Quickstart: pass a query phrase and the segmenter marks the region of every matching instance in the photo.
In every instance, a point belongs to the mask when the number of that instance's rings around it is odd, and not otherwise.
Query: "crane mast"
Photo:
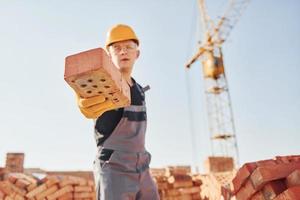
[[[249,1],[250,0],[231,0],[225,13],[215,27],[214,23],[208,15],[204,0],[198,0],[201,17],[202,28],[204,33],[202,42],[199,46],[198,52],[193,56],[186,66],[189,69],[193,63],[199,59],[201,60],[202,64],[205,94],[206,99],[209,127],[212,156],[219,156],[232,157],[237,165],[239,164],[239,158],[234,120],[228,83],[226,78],[221,45],[225,42],[230,32],[238,20]]]

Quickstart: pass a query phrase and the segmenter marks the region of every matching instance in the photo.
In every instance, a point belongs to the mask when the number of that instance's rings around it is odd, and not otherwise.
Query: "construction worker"
[[[131,76],[134,64],[140,53],[139,48],[139,41],[132,28],[126,25],[119,24],[111,28],[107,33],[106,48],[107,52],[115,66],[119,69],[122,75],[126,80],[130,87],[131,99],[131,105],[125,108],[115,109],[114,105],[110,100],[106,100],[104,96],[97,96],[89,98],[82,98],[78,97],[78,105],[81,111],[86,117],[95,119],[95,137],[98,149],[98,153],[94,162],[94,170],[96,185],[96,190],[97,200],[155,200],[159,199],[157,188],[149,172],[149,165],[151,158],[151,154],[145,150],[145,136],[147,121],[146,112],[145,97],[144,93],[148,87],[144,88],[139,85]]]

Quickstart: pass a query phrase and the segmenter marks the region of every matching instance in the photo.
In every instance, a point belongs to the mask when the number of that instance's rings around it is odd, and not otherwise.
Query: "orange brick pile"
[[[6,162],[5,170],[6,169],[8,171],[19,172],[23,172],[24,168],[23,169],[24,159],[24,155],[25,157],[24,153],[7,153]]]
[[[202,182],[202,184],[200,188],[201,190],[201,196],[203,199],[210,200],[221,200],[219,199],[229,200],[231,196],[231,191],[233,187],[231,182],[234,177],[236,173],[235,169],[230,171],[218,172],[212,172],[207,174],[199,175],[198,175]]]
[[[4,180],[0,181],[0,200],[69,200],[73,199],[80,200],[95,200],[94,182],[80,177],[70,176],[62,176],[48,175],[42,179],[20,173],[9,173],[5,175]]]
[[[151,169],[151,173],[157,184],[161,200],[201,200],[200,193],[200,189],[201,181],[197,175],[191,175],[191,168],[188,166],[176,166],[171,167],[156,169]]]
[[[232,181],[234,189],[234,193],[237,200],[300,200],[300,155],[296,155],[294,156],[278,156],[274,159],[258,161],[244,164],[238,171],[236,176]]]

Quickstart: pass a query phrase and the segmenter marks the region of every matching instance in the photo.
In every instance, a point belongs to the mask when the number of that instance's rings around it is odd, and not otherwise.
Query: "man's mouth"
[[[128,58],[125,58],[121,59],[121,61],[129,61],[129,59]]]

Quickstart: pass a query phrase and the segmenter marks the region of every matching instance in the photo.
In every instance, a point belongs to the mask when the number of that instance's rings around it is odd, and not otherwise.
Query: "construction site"
[[[137,156],[134,165],[141,178],[145,170],[155,183],[158,197],[139,197],[140,190],[135,197],[123,197],[122,200],[300,200],[300,147],[299,143],[300,83],[298,78],[300,62],[299,52],[300,40],[296,36],[300,33],[299,18],[300,4],[295,0],[278,5],[274,2],[256,2],[248,0],[207,1],[203,0],[170,2],[142,2],[132,1],[93,2],[90,6],[78,2],[71,6],[67,3],[56,8],[57,3],[4,3],[0,11],[7,14],[5,27],[2,31],[11,42],[7,39],[0,40],[8,50],[4,55],[3,65],[11,64],[17,71],[4,71],[6,75],[14,73],[14,77],[6,76],[0,84],[4,91],[3,106],[0,145],[0,200],[100,200],[114,200],[120,198],[102,194],[110,183],[103,174],[119,172],[118,176],[131,176],[129,152]],[[104,134],[109,123],[104,117],[113,112],[123,112],[108,136]],[[131,85],[137,85],[142,104],[138,104]],[[109,193],[117,193],[122,185],[114,183]],[[22,64],[35,67],[27,70],[14,67]],[[143,68],[136,67],[131,76],[132,65],[138,59],[137,66],[147,66]],[[72,19],[74,14],[85,10],[81,18]],[[152,21],[156,24],[146,29],[146,23]],[[92,31],[102,35],[98,44],[99,35],[93,36]],[[128,168],[124,171],[119,167],[123,164]],[[133,24],[136,35],[131,27],[123,24]],[[105,15],[111,15],[111,19],[103,19]],[[127,66],[131,66],[130,73],[125,70]],[[40,45],[45,46],[45,52],[41,51]],[[92,38],[83,41],[90,33]],[[15,91],[17,87],[20,92],[19,96]],[[58,14],[52,14],[57,8]],[[130,63],[131,59],[131,52],[134,62]],[[96,26],[103,26],[100,31]],[[23,23],[17,21],[23,18]]]

